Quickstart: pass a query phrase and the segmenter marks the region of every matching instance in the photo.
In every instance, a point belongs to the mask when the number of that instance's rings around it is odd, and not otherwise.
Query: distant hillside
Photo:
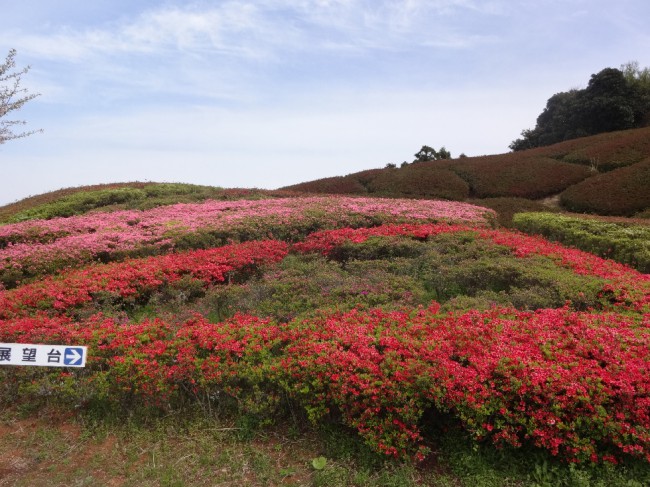
[[[144,209],[179,203],[193,203],[208,200],[227,200],[298,196],[302,194],[332,194],[415,199],[441,199],[467,202],[494,209],[499,215],[500,224],[510,226],[513,213],[534,211],[566,211],[599,215],[650,219],[650,127],[613,132],[568,141],[545,147],[497,155],[417,162],[396,167],[379,168],[306,182],[271,191],[256,189],[226,189],[218,187],[176,183],[130,182],[67,188],[27,198],[0,208],[0,225],[28,220],[72,216],[89,212],[131,209]]]
[[[352,194],[392,197],[435,198],[472,202],[493,208],[504,213],[548,209],[549,201],[559,209],[602,215],[650,218],[650,127],[614,132],[576,139],[544,147],[504,154],[404,164],[399,168],[374,169],[292,185],[281,189],[311,193]]]
[[[145,209],[179,203],[194,203],[209,200],[234,200],[243,198],[252,199],[279,195],[279,192],[254,189],[224,189],[219,187],[177,183],[132,182],[94,185],[62,189],[27,198],[0,208],[0,223],[14,223],[26,220],[73,216],[93,211],[112,211],[128,209]]]

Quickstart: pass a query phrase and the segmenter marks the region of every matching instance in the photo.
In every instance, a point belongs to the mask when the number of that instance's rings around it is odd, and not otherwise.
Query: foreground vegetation
[[[4,410],[0,416],[0,431],[10,436],[12,441],[0,443],[0,483],[19,487],[71,485],[172,486],[270,486],[274,485],[301,486],[413,487],[418,486],[447,487],[475,486],[479,487],[528,486],[619,486],[636,487],[647,485],[648,475],[641,465],[629,466],[563,464],[534,450],[499,450],[483,445],[477,445],[462,432],[443,419],[432,431],[438,432],[434,452],[425,463],[417,466],[385,459],[373,452],[344,428],[328,424],[315,429],[298,417],[281,426],[261,427],[252,421],[235,418],[219,411],[195,408],[180,410],[162,417],[145,410],[133,410],[127,415],[111,415],[103,411],[87,411],[72,418],[64,416],[57,410],[41,411],[39,418],[29,411]]]
[[[85,238],[113,230],[122,217],[125,230],[147,228],[155,249],[138,258],[121,252],[117,240],[100,263],[68,257],[65,271],[39,253],[31,253],[31,280],[12,283],[0,295],[0,341],[11,343],[64,343],[89,345],[90,352],[86,369],[1,368],[1,400],[6,428],[39,410],[73,415],[81,425],[78,435],[104,435],[110,418],[134,418],[123,434],[138,425],[188,436],[202,445],[212,440],[212,433],[196,433],[208,420],[226,441],[225,454],[259,465],[245,469],[184,443],[187,471],[175,466],[167,433],[156,438],[158,461],[149,469],[133,469],[130,459],[117,475],[132,482],[208,484],[205,469],[218,466],[225,480],[252,485],[287,483],[321,485],[584,485],[642,485],[649,480],[650,437],[647,410],[650,285],[647,276],[624,266],[535,237],[490,228],[490,211],[456,203],[332,198],[229,202],[227,207],[209,203],[150,210],[133,215],[117,212],[100,219],[78,217],[2,226],[7,248],[53,245],[77,232]],[[157,237],[157,228],[173,228],[174,246]],[[141,445],[150,432],[121,441],[122,445]]]
[[[513,155],[421,162],[326,180],[297,189],[353,194],[357,197],[303,197],[292,191],[227,190],[189,185],[138,183],[72,189],[35,197],[0,210],[0,342],[78,344],[91,348],[86,369],[0,367],[0,434],[13,440],[0,445],[0,482],[18,485],[223,485],[640,486],[650,484],[649,362],[650,290],[646,225],[610,218],[587,219],[548,207],[544,196],[585,211],[643,216],[648,212],[643,172],[650,154],[648,131],[643,129],[574,140]],[[468,204],[429,200],[440,196],[492,207],[496,212]],[[531,235],[497,228],[498,224],[514,227]],[[371,198],[367,195],[411,198],[407,200]]]

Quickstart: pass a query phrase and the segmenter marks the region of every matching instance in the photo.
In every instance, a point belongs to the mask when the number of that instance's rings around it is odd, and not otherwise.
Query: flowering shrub
[[[482,238],[488,239],[495,243],[513,249],[515,257],[524,257],[538,255],[550,257],[560,265],[570,268],[578,274],[598,276],[607,280],[609,284],[603,288],[603,294],[610,295],[612,300],[617,306],[634,308],[638,311],[650,311],[650,275],[643,274],[622,264],[601,258],[589,253],[550,242],[540,237],[504,230],[474,229],[465,225],[431,224],[407,224],[403,225],[388,225],[367,229],[344,229],[316,232],[293,246],[294,250],[301,252],[319,252],[334,258],[336,249],[345,242],[361,243],[373,236],[384,236],[403,235],[421,239],[443,233],[471,232]]]
[[[185,275],[206,284],[223,282],[236,273],[242,274],[263,264],[280,261],[288,253],[288,244],[277,241],[262,241],[230,245],[219,248],[138,259],[131,259],[124,262],[93,266],[83,269],[69,272],[58,278],[50,277],[0,294],[0,319],[24,315],[39,309],[53,309],[58,313],[92,300],[101,292],[123,300],[130,299],[135,300],[155,289],[179,280]]]
[[[478,198],[493,197],[516,197],[534,199],[557,193],[589,177],[591,173],[587,167],[538,156],[525,152],[518,152],[501,155],[476,157],[458,160],[446,164],[448,168],[468,182],[473,194]]]
[[[271,236],[284,239],[297,239],[313,230],[346,226],[372,226],[382,223],[406,221],[432,221],[447,220],[483,223],[494,212],[483,208],[458,202],[319,197],[260,200],[210,201],[199,204],[182,204],[160,207],[145,211],[122,211],[26,222],[0,226],[0,282],[10,285],[24,276],[32,276],[52,272],[65,266],[78,266],[94,259],[113,260],[127,253],[145,249],[153,253],[166,251],[182,240],[191,247],[224,245],[229,239],[242,240],[255,240]],[[208,236],[193,242],[191,236]]]
[[[286,397],[302,407],[313,421],[334,417],[354,428],[376,450],[392,456],[414,455],[419,459],[427,452],[424,419],[444,410],[477,439],[500,445],[532,444],[568,461],[615,462],[630,456],[650,461],[650,277],[620,264],[521,233],[453,223],[410,223],[360,228],[342,228],[317,232],[292,246],[277,240],[252,241],[211,249],[137,259],[74,270],[0,293],[0,342],[88,345],[87,368],[62,373],[18,367],[0,369],[0,403],[57,397],[77,405],[94,400],[113,401],[124,406],[140,400],[163,408],[187,398],[228,397],[245,411],[268,416],[276,413]],[[505,307],[442,314],[436,301],[424,308],[328,310],[285,321],[240,314],[216,323],[198,315],[189,320],[154,318],[131,322],[121,314],[76,317],[73,309],[106,297],[135,302],[154,290],[187,278],[205,285],[224,282],[233,274],[245,279],[257,266],[281,261],[290,252],[324,254],[334,259],[346,257],[341,248],[387,238],[408,237],[422,241],[455,234],[459,246],[478,240],[493,243],[496,258],[511,252],[515,258],[543,256],[578,275],[595,276],[604,281],[600,292],[605,311],[577,311],[566,308],[523,311]],[[421,256],[423,244],[411,241],[396,250],[400,256]],[[367,215],[380,215],[389,210],[382,206],[366,207]],[[368,245],[358,251],[384,252],[382,245]],[[395,220],[407,217],[393,201]],[[426,214],[414,215],[415,220],[428,220]]]
[[[368,184],[368,192],[380,195],[386,195],[396,197],[441,198],[453,200],[465,200],[469,195],[469,185],[455,173],[450,170],[418,163],[405,166],[399,169],[386,170],[381,173]]]
[[[626,264],[646,273],[650,272],[650,226],[609,221],[593,218],[581,218],[543,212],[518,213],[513,220],[514,226],[520,230],[530,234],[539,234],[551,240],[560,242],[565,245],[574,246],[582,250]]]
[[[587,165],[602,172],[610,171],[619,167],[635,164],[644,158],[650,156],[650,131],[647,127],[638,129],[605,133],[566,141],[550,146],[534,149],[534,153],[541,154],[568,162]]]
[[[650,207],[650,193],[648,189],[650,182],[650,158],[646,157],[642,161],[632,165],[619,168],[609,172],[595,175],[563,192],[561,196],[561,202],[564,207],[575,212],[596,213],[602,215],[612,215],[631,216]]]
[[[650,460],[650,385],[648,349],[650,342],[648,315],[642,321],[616,314],[577,313],[564,309],[528,313],[507,309],[440,315],[436,303],[425,309],[386,312],[376,309],[368,312],[324,313],[321,317],[281,324],[243,314],[216,325],[198,317],[177,328],[160,320],[125,325],[97,315],[80,326],[66,318],[28,317],[2,324],[0,340],[81,343],[91,346],[86,372],[79,372],[95,393],[120,401],[137,397],[160,405],[181,393],[193,395],[219,391],[239,400],[243,408],[269,414],[276,409],[282,389],[304,407],[315,422],[328,414],[338,415],[378,450],[397,457],[414,452],[419,458],[426,452],[420,427],[424,413],[432,408],[451,412],[477,439],[489,439],[498,445],[532,443],[570,461],[614,461],[628,454]]]

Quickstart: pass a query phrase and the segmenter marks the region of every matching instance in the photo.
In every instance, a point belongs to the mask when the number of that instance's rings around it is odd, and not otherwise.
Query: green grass
[[[617,486],[641,487],[650,483],[650,470],[640,463],[631,463],[624,466],[590,465],[577,466],[564,464],[541,452],[531,449],[520,451],[477,445],[443,418],[433,421],[431,428],[446,428],[445,434],[436,436],[432,454],[420,465],[389,460],[374,453],[348,431],[334,424],[325,424],[316,429],[297,418],[243,433],[235,417],[219,414],[207,415],[201,408],[176,410],[163,417],[144,410],[100,412],[86,411],[62,420],[55,410],[41,411],[39,417],[20,418],[15,411],[5,410],[0,418],[0,429],[13,440],[0,443],[0,484],[13,486],[106,485],[139,486],[205,486],[226,485],[249,486],[315,486],[406,487],[424,486],[439,487],[557,487]],[[313,460],[322,457],[326,460],[323,468],[315,468]]]

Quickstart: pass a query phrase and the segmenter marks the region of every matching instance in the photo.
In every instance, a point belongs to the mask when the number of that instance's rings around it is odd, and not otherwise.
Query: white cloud
[[[280,50],[301,51],[348,44],[375,49],[389,48],[395,44],[460,46],[465,47],[481,39],[477,36],[468,36],[469,41],[459,42],[460,34],[449,27],[459,22],[436,21],[437,17],[478,10],[476,2],[407,0],[378,2],[365,0],[269,0],[258,2],[250,0],[234,0],[218,4],[167,6],[141,12],[136,18],[123,20],[117,23],[86,28],[73,28],[69,26],[47,30],[37,34],[26,34],[13,30],[3,38],[13,38],[31,55],[66,62],[81,62],[98,55],[103,56],[130,54],[169,55],[178,52],[212,53],[248,59],[266,60]]]

